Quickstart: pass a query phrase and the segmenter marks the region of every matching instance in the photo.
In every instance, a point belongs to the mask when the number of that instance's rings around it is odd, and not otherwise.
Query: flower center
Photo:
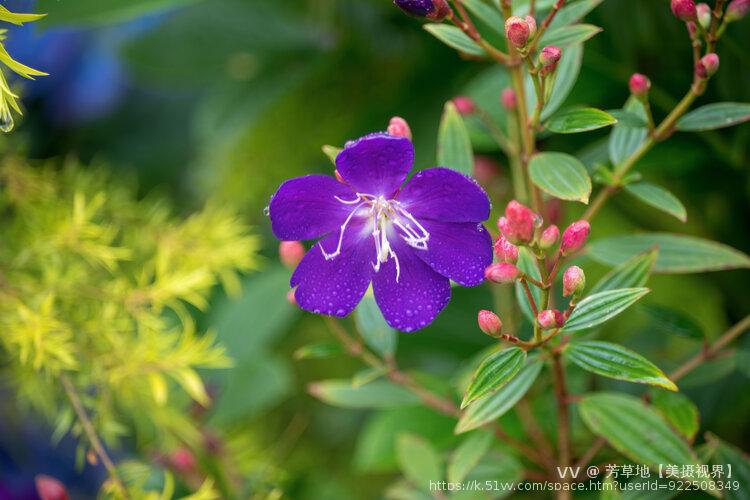
[[[357,193],[354,200],[346,200],[335,196],[336,200],[345,205],[349,205],[353,207],[348,216],[340,227],[338,242],[335,251],[327,253],[320,242],[319,244],[323,255],[326,260],[331,260],[340,255],[342,248],[344,233],[354,217],[363,217],[368,218],[372,230],[370,234],[374,241],[376,252],[376,261],[372,263],[374,270],[378,273],[382,264],[393,258],[396,269],[396,282],[400,279],[400,262],[388,239],[388,234],[394,232],[410,246],[419,250],[427,250],[430,236],[428,231],[419,223],[415,217],[402,207],[400,202],[394,199],[387,200],[382,196],[377,196],[365,193]]]

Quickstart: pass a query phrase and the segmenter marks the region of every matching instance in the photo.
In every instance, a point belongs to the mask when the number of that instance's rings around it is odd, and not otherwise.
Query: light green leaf
[[[639,399],[629,395],[614,393],[595,393],[583,397],[579,405],[579,410],[582,420],[593,433],[604,438],[617,450],[635,462],[652,466],[663,464],[683,465],[697,463],[697,458],[684,441],[670,429],[666,422],[653,410],[649,408]]]
[[[462,3],[470,12],[475,17],[482,22],[500,36],[505,37],[504,26],[504,22],[505,22],[500,10],[494,5],[488,5],[484,0],[463,0]]]
[[[439,166],[450,168],[467,175],[471,175],[473,164],[473,153],[470,139],[463,119],[452,102],[446,103],[439,127],[438,140],[437,161]]]
[[[357,388],[370,383],[387,374],[389,369],[384,365],[379,367],[368,367],[357,372],[352,378],[352,386]]]
[[[592,187],[591,181],[585,167],[576,157],[563,153],[540,153],[532,158],[529,167],[530,176],[533,183],[550,195],[565,200],[588,203]]]
[[[462,409],[474,401],[501,388],[513,378],[524,365],[526,358],[526,353],[523,349],[514,346],[496,352],[485,359],[474,374],[472,381],[464,396],[461,406]]]
[[[594,108],[572,108],[555,113],[545,124],[546,129],[556,133],[566,134],[584,132],[594,130],[615,124],[617,121],[613,116],[604,111]]]
[[[526,366],[507,384],[495,393],[477,401],[467,408],[460,418],[454,432],[460,434],[481,427],[503,415],[514,406],[527,392],[541,371],[542,364],[538,359],[528,360]]]
[[[476,431],[470,435],[458,446],[449,459],[447,470],[447,478],[449,482],[462,482],[482,458],[489,449],[493,441],[493,437],[490,433],[482,431]]]
[[[723,490],[725,500],[748,500],[750,497],[750,461],[744,452],[732,445],[721,440],[712,434],[708,434],[709,445],[714,448],[714,452],[711,458],[711,464],[723,466],[726,474],[728,471],[728,465],[731,466],[732,474],[731,480],[739,482],[739,488],[735,490],[730,488]]]
[[[681,131],[704,131],[718,129],[732,126],[750,120],[750,103],[721,102],[709,104],[698,108],[686,114],[677,121],[676,128]]]
[[[625,191],[647,204],[671,215],[683,222],[687,221],[687,215],[685,207],[677,197],[667,190],[657,185],[646,182],[637,182],[625,186]]]
[[[652,405],[672,426],[677,431],[691,441],[693,440],[699,429],[699,411],[695,404],[683,394],[658,390],[654,390],[650,392],[650,400]]]
[[[723,244],[694,237],[668,233],[645,233],[641,234],[618,236],[595,241],[588,246],[588,255],[595,260],[608,265],[617,265],[634,255],[655,247],[659,247],[659,254],[653,271],[657,273],[689,273],[724,270],[750,267],[750,257],[741,252]]]
[[[653,268],[658,255],[658,249],[655,248],[647,252],[637,255],[617,266],[610,271],[590,290],[589,294],[592,294],[609,290],[628,288],[641,287],[646,284]]]
[[[647,127],[634,127],[623,123],[619,123],[614,126],[609,139],[609,156],[613,165],[618,165],[632,154],[646,139],[648,132]],[[647,124],[647,113],[642,103],[636,98],[632,96],[626,102],[623,111],[634,115],[640,119]]]
[[[647,294],[650,290],[646,288],[627,288],[623,289],[609,290],[590,295],[583,299],[575,308],[564,325],[564,331],[569,332],[584,330],[601,324],[619,314]]]
[[[322,152],[326,155],[334,166],[336,165],[336,158],[342,150],[342,148],[337,147],[329,145],[322,146]]]
[[[549,29],[553,29],[580,21],[584,17],[603,2],[603,0],[580,0],[569,3],[559,10],[549,27]]]
[[[410,480],[413,484],[424,491],[430,491],[430,482],[440,481],[443,479],[442,462],[439,455],[429,442],[420,436],[413,434],[402,434],[397,437],[396,446],[396,451],[397,457],[400,467],[406,478]]]
[[[582,341],[569,343],[564,350],[566,357],[581,368],[599,375],[619,380],[658,386],[673,391],[677,391],[677,387],[661,370],[648,360],[639,354],[620,345],[602,341]]]
[[[374,297],[370,295],[366,295],[359,304],[356,309],[354,318],[359,332],[367,345],[382,356],[392,355],[396,350],[397,343],[398,339],[397,332],[388,325],[382,315],[375,301]]]
[[[705,340],[705,334],[700,326],[690,317],[681,311],[660,305],[654,304],[645,304],[640,306],[640,311],[644,312],[649,321],[648,328],[652,330],[656,333],[664,333],[697,340]]]
[[[581,66],[583,54],[583,44],[577,44],[569,47],[564,50],[556,72],[553,77],[554,81],[551,94],[545,105],[541,115],[541,119],[545,120],[561,107],[572,90],[578,78]],[[529,113],[533,112],[537,102],[531,78],[527,76],[525,81],[527,100],[527,106]]]
[[[606,112],[613,116],[618,122],[617,124],[626,127],[646,128],[648,125],[647,120],[633,112],[622,110],[624,109],[617,109],[615,110],[606,110]]]
[[[386,381],[375,381],[359,387],[353,387],[351,380],[327,380],[308,384],[308,392],[319,399],[331,405],[346,408],[386,408],[399,406],[419,404],[420,400],[417,396],[402,387]]]
[[[426,24],[423,28],[441,41],[450,47],[467,54],[481,57],[486,56],[486,52],[470,38],[457,27],[445,24]]]
[[[294,352],[293,356],[296,360],[311,359],[321,359],[337,355],[343,353],[343,349],[340,342],[333,341],[325,341],[307,345],[299,348]]]
[[[588,24],[577,24],[570,26],[564,26],[546,31],[539,42],[540,46],[555,45],[564,49],[569,46],[583,43],[602,31],[600,27]]]
[[[516,264],[521,271],[537,280],[541,280],[541,275],[535,259],[529,250],[524,247],[519,247],[519,258]],[[520,282],[516,282],[515,287],[517,300],[524,315],[531,323],[535,320],[532,309],[523,287]],[[542,296],[542,291],[535,286],[531,286],[530,290],[536,304],[541,304]]]

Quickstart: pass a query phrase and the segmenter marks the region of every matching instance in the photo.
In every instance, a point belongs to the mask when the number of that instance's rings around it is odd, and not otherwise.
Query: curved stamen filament
[[[340,226],[340,230],[339,235],[337,246],[335,251],[331,253],[327,253],[323,247],[321,241],[319,244],[322,254],[326,260],[330,260],[334,258],[340,254],[344,235],[346,228],[351,220],[355,214],[366,202],[362,202],[354,208],[349,214],[344,223]],[[343,203],[349,204],[350,203],[340,200]]]

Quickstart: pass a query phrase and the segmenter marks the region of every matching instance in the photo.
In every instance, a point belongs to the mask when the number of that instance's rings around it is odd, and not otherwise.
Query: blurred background
[[[426,436],[441,450],[453,446],[452,421],[422,408],[401,408],[371,412],[330,408],[305,393],[309,381],[350,376],[359,366],[349,359],[292,361],[295,349],[329,336],[321,319],[299,312],[285,300],[289,271],[278,264],[277,247],[263,210],[280,181],[311,172],[333,173],[331,163],[320,150],[386,127],[390,116],[403,116],[413,128],[418,168],[433,166],[438,122],[445,101],[463,92],[490,64],[463,60],[385,0],[40,0],[3,2],[10,10],[50,14],[38,23],[8,29],[6,47],[17,60],[51,74],[22,84],[25,113],[12,134],[0,138],[3,150],[35,160],[74,157],[86,164],[106,164],[119,177],[136,177],[140,194],[168,197],[185,215],[213,198],[232,205],[263,239],[263,270],[246,276],[242,296],[230,300],[217,290],[208,313],[198,316],[202,327],[215,329],[236,364],[232,369],[205,373],[217,397],[205,418],[228,435],[240,432],[254,486],[298,498],[376,498],[393,479],[396,468],[392,436],[405,429]],[[724,242],[750,254],[750,177],[748,167],[750,124],[715,132],[677,135],[651,152],[641,164],[645,178],[668,187],[687,205],[689,219],[686,225],[622,197],[615,198],[594,225],[594,238],[642,229],[682,232]],[[654,113],[662,117],[686,90],[692,76],[689,44],[682,24],[672,19],[667,0],[607,0],[586,19],[605,30],[586,45],[581,75],[568,101],[607,109],[620,108],[627,97],[627,79],[634,70],[651,76]],[[33,476],[43,472],[64,480],[80,498],[92,497],[104,475],[98,466],[76,470],[73,444],[66,440],[52,447],[49,428],[42,419],[29,418],[15,405],[13,393],[0,389],[0,498],[33,498]],[[681,312],[681,321],[713,338],[750,311],[748,270],[706,274],[654,277],[648,303]],[[455,290],[453,302],[432,327],[414,334],[399,334],[400,365],[429,372],[439,383],[489,342],[475,326],[476,310],[489,306],[490,295],[483,288]],[[686,378],[684,389],[701,409],[701,426],[744,449],[750,448],[750,337],[736,353]],[[644,308],[618,319],[606,335],[642,352],[668,371],[701,346],[693,339],[667,336]],[[732,24],[720,49],[721,69],[700,101],[750,101],[750,33],[745,22]],[[590,155],[605,144],[606,132],[552,137],[541,148]],[[510,189],[503,157],[490,147],[478,148],[499,167],[489,181],[501,196]],[[592,283],[606,268],[583,260]],[[581,208],[565,206],[564,219],[571,220]]]

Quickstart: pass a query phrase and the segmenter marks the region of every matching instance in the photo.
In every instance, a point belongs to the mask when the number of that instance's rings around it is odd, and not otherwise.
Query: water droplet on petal
[[[0,115],[0,131],[7,133],[13,130],[14,126],[14,120],[9,110],[5,109]]]
[[[263,214],[266,216],[269,216],[270,214],[270,206],[265,206],[263,210]]]

